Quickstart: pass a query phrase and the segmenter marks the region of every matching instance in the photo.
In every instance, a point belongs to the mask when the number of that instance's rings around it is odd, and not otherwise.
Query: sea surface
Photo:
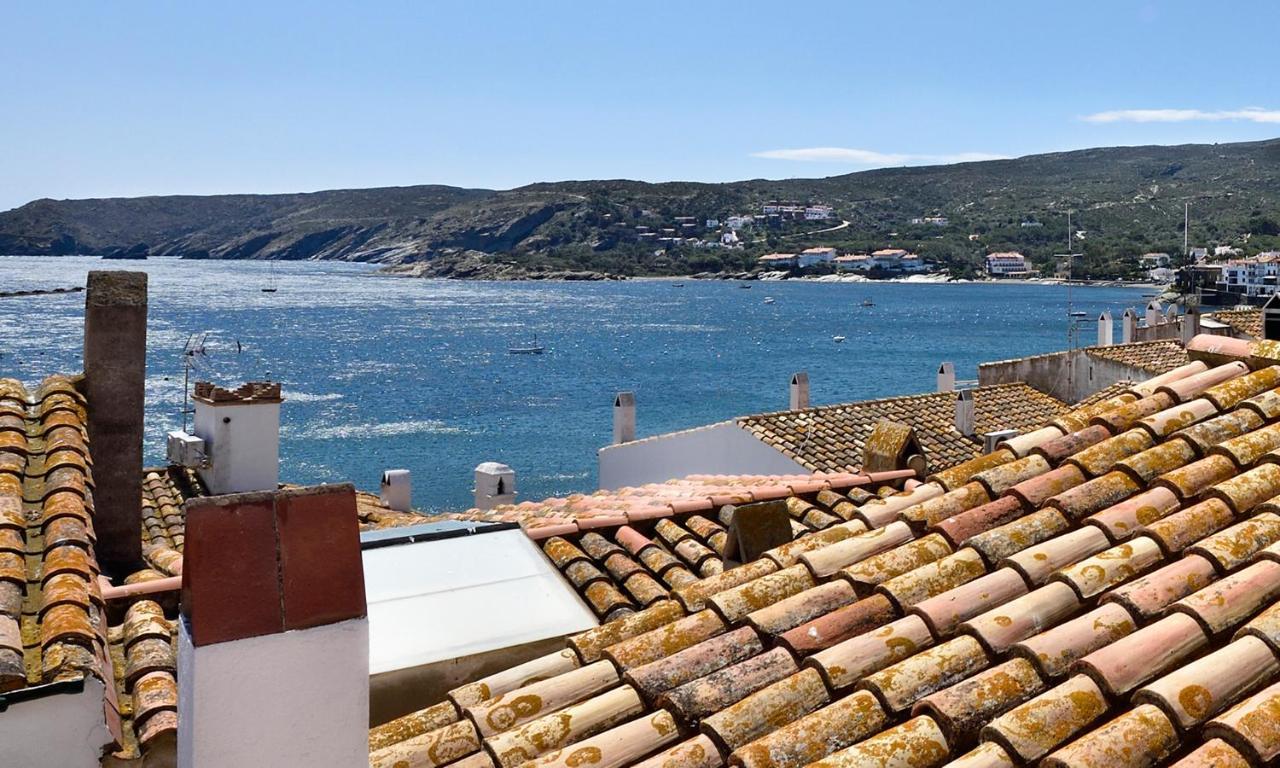
[[[750,284],[714,281],[634,281],[599,283],[497,283],[436,281],[378,276],[365,264],[294,262],[274,266],[277,293],[262,292],[274,274],[267,263],[163,260],[112,262],[86,257],[0,257],[0,291],[82,285],[89,269],[143,269],[150,274],[146,458],[151,464],[163,461],[165,432],[182,426],[186,361],[195,366],[190,376],[233,386],[245,380],[272,379],[283,382],[281,479],[304,483],[346,481],[376,492],[382,469],[412,469],[415,507],[440,510],[469,507],[473,468],[492,459],[513,466],[522,500],[595,489],[596,450],[611,439],[613,397],[618,390],[634,390],[641,437],[787,407],[790,374],[808,371],[814,405],[933,390],[937,364],[952,360],[961,379],[977,377],[977,363],[1067,348],[1069,306],[1092,317],[1145,303],[1141,289],[1050,286],[1038,285],[783,282]],[[81,370],[84,294],[0,299],[0,374],[34,384],[49,373]],[[509,355],[506,349],[533,339],[548,347],[544,355]],[[1096,327],[1090,321],[1081,326],[1081,344],[1094,343]]]

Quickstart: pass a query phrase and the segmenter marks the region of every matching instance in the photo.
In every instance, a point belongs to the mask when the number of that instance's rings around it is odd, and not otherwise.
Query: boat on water
[[[274,261],[269,266],[269,275],[268,284],[260,289],[263,293],[275,293],[278,289],[278,282],[276,274]]]
[[[528,355],[533,354],[538,355],[543,354],[546,348],[538,342],[536,334],[534,334],[532,341],[521,346],[512,346],[508,348],[509,354],[518,355]]]
[[[874,307],[875,305],[871,298],[865,298],[861,303],[861,307]]]
[[[750,289],[752,286],[748,283],[742,283],[737,286],[741,289]]]
[[[673,282],[672,287],[678,288],[682,288],[684,287],[684,283],[674,283]]]
[[[842,343],[845,341],[846,337],[842,335],[836,335],[832,337],[832,341],[836,343]]]
[[[763,303],[766,304],[772,304],[776,303],[774,298],[770,296],[766,296]]]

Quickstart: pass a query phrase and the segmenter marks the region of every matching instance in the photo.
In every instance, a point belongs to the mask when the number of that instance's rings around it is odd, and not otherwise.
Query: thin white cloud
[[[975,152],[936,155],[932,154],[886,153],[863,149],[838,147],[814,147],[768,150],[752,153],[752,157],[792,161],[836,163],[867,166],[894,166],[912,164],[944,164],[1002,159],[1007,159],[1003,155]]]
[[[1244,121],[1259,123],[1280,123],[1280,110],[1270,110],[1258,107],[1247,107],[1237,110],[1161,109],[1138,109],[1105,111],[1083,116],[1081,120],[1094,123],[1116,123],[1120,122],[1157,123]]]

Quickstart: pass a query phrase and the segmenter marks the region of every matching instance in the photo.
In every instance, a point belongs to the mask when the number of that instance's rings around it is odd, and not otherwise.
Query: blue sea
[[[716,281],[634,281],[599,283],[497,283],[434,281],[378,276],[369,265],[301,262],[275,264],[276,294],[261,291],[273,277],[266,263],[163,260],[107,263],[95,258],[0,257],[0,291],[82,285],[90,269],[143,269],[150,274],[146,460],[162,461],[165,432],[182,425],[185,348],[193,338],[207,353],[194,356],[194,377],[231,385],[252,379],[280,380],[287,399],[282,411],[281,479],[301,483],[345,481],[376,491],[382,469],[412,469],[415,507],[445,511],[469,506],[473,467],[482,461],[497,460],[515,467],[520,498],[537,499],[595,488],[596,450],[610,441],[612,396],[621,389],[636,392],[639,435],[651,435],[788,406],[788,380],[795,371],[808,371],[814,405],[932,390],[939,362],[954,361],[959,378],[975,378],[978,362],[1064,349],[1068,343],[1068,288],[1040,285],[785,282],[741,284]],[[0,299],[0,374],[35,383],[49,373],[80,371],[84,296],[79,294]],[[1145,303],[1139,288],[1072,288],[1071,306],[1090,315]],[[544,355],[509,355],[507,349],[534,337],[548,348]],[[1082,327],[1081,343],[1093,343],[1096,329],[1091,321]]]

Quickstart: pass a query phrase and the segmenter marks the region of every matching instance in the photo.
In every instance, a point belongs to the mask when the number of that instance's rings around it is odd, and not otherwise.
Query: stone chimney
[[[197,382],[193,394],[195,435],[204,440],[207,463],[199,469],[199,474],[214,494],[275,490],[278,484],[280,407],[282,400],[280,383],[250,382],[232,391],[206,382]]]
[[[348,768],[367,767],[369,646],[364,583],[354,488],[346,484],[192,499],[186,503],[186,534],[178,640],[179,707],[177,765],[181,768],[262,765],[294,766],[319,765]]]
[[[1097,337],[1097,346],[1109,346],[1113,345],[1113,336],[1114,326],[1112,314],[1109,310],[1104,310],[1098,318]]]
[[[1127,308],[1122,316],[1122,343],[1127,344],[1136,341],[1137,329],[1137,315],[1134,309]]]
[[[92,271],[88,274],[85,308],[83,367],[88,408],[88,430],[96,463],[93,469],[95,510],[96,554],[106,572],[123,576],[137,569],[141,563],[141,491],[146,362],[147,278],[146,272]]]
[[[963,389],[956,392],[954,428],[957,432],[967,437],[972,437],[976,433],[975,422],[975,405],[973,389]]]
[[[619,444],[631,442],[636,439],[636,409],[634,392],[620,392],[616,395],[613,410],[613,444]]]
[[[483,462],[475,468],[474,506],[481,510],[488,510],[500,505],[514,504],[516,493],[516,478],[514,470],[505,464],[494,462]]]
[[[810,399],[809,378],[806,372],[798,372],[792,375],[790,383],[790,393],[789,410],[795,411],[809,408]]]
[[[412,511],[411,502],[411,475],[408,469],[394,469],[383,472],[380,489],[380,501],[382,505],[394,511],[407,512]]]
[[[936,392],[950,392],[955,390],[955,386],[956,378],[954,364],[950,362],[941,363],[937,372],[936,383]]]

